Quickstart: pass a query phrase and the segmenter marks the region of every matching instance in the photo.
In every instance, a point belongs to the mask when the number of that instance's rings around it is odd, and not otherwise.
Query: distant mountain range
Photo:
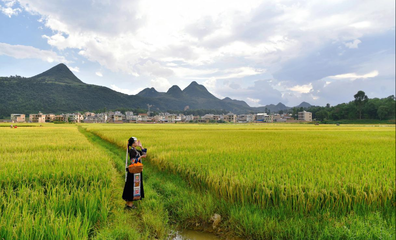
[[[182,90],[176,85],[172,86],[167,92],[159,92],[152,88],[147,88],[143,90],[136,95],[129,95],[117,92],[106,87],[86,84],[76,77],[65,64],[59,64],[54,67],[38,75],[29,78],[25,78],[17,76],[5,77],[0,77],[0,118],[9,117],[11,113],[24,113],[28,114],[40,111],[44,113],[62,113],[78,111],[91,111],[103,109],[112,109],[121,108],[134,109],[139,108],[146,109],[148,104],[153,105],[152,110],[158,111],[193,109],[212,109],[230,111],[238,114],[252,112],[262,112],[266,110],[273,112],[290,109],[290,108],[281,103],[258,107],[250,107],[246,102],[229,98],[219,99],[213,95],[203,86],[194,81],[189,84],[186,88]],[[302,107],[307,108],[311,106],[309,103],[304,102],[295,107]]]

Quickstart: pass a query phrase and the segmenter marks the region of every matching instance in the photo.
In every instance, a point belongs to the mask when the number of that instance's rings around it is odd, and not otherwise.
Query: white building
[[[311,122],[312,120],[312,114],[313,113],[304,111],[302,112],[298,112],[298,120],[301,121],[306,121]]]
[[[25,114],[11,114],[11,121],[14,123],[22,123],[26,121],[25,116]]]
[[[97,122],[106,123],[108,119],[108,117],[106,113],[98,113],[100,114],[96,114]]]
[[[194,116],[191,114],[192,115],[187,115],[185,116],[185,120],[186,122],[193,121],[194,120]]]
[[[253,114],[250,114],[246,115],[246,118],[247,122],[253,122],[255,119],[255,115]]]
[[[125,118],[127,121],[131,121],[134,120],[133,116],[134,116],[132,111],[126,111],[125,114]]]
[[[38,114],[29,114],[29,122],[35,123],[33,122],[40,123],[45,123],[45,119],[46,115],[41,113],[40,111]]]
[[[256,116],[256,121],[259,122],[263,122],[272,123],[273,121],[273,115],[269,115],[266,113],[257,113]]]

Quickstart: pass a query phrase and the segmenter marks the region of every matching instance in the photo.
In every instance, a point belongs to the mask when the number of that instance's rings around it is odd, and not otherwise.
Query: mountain
[[[282,103],[280,101],[277,105],[271,104],[259,107],[253,108],[255,111],[256,112],[266,112],[270,111],[271,112],[275,112],[284,111],[290,109],[290,107],[288,107]]]
[[[300,107],[307,108],[312,107],[312,105],[306,102],[304,102],[300,103],[297,107],[296,105],[296,108],[302,108]]]
[[[28,114],[40,111],[46,113],[53,113],[57,114],[70,112],[83,111],[90,111],[121,108],[128,109],[135,109],[137,108],[146,109],[147,104],[153,105],[152,110],[158,110],[162,111],[173,110],[183,110],[187,106],[191,109],[213,109],[229,111],[234,111],[235,113],[248,111],[250,107],[230,102],[224,102],[214,96],[203,86],[193,82],[186,88],[182,91],[178,86],[173,86],[165,93],[158,92],[153,88],[145,89],[136,95],[128,95],[120,93],[106,87],[86,84],[76,77],[65,64],[58,64],[52,68],[38,75],[28,78],[16,76],[12,77],[0,77],[0,118],[8,118],[11,113],[23,113]]]
[[[160,93],[153,87],[151,88],[146,88],[138,93],[137,95],[143,97],[153,98],[158,97],[162,95],[162,93]]]
[[[218,99],[208,91],[204,86],[197,83],[198,82],[192,81],[183,91],[183,93],[187,96],[193,98],[212,99]]]
[[[51,83],[68,84],[84,84],[81,80],[76,77],[65,64],[62,63],[42,73],[32,77],[31,79],[40,80],[41,80],[48,83],[53,82]]]
[[[133,106],[146,108],[146,103],[145,98],[134,96],[130,96],[112,90],[106,87],[86,84],[79,80],[64,64],[60,64],[44,72],[31,78],[13,77],[0,77],[0,118],[9,117],[11,113],[23,113],[27,114],[34,113],[41,111],[45,113],[62,113],[78,111],[91,111],[105,108],[109,109],[122,108],[127,108]]]
[[[146,109],[148,104],[152,105],[152,110],[157,111],[177,110],[182,111],[187,108],[191,110],[204,109],[208,109],[228,111],[238,114],[252,112],[263,112],[268,109],[272,112],[289,109],[290,108],[281,103],[254,108],[250,107],[246,102],[229,98],[219,99],[213,95],[203,86],[194,81],[183,90],[174,84],[167,92],[159,92],[152,88],[147,88],[143,90],[136,95],[127,95],[105,87],[87,84],[83,82],[74,75],[65,64],[58,64],[52,68],[38,75],[28,78],[16,76],[6,77],[0,77],[0,118],[8,118],[11,113],[23,113],[27,114],[41,112],[58,114],[63,113],[81,111],[112,110],[119,108],[130,109]],[[302,102],[300,105],[304,106],[310,104]]]
[[[254,107],[252,108],[254,112],[267,112],[269,111],[273,113],[273,112],[286,111],[290,109],[295,108],[300,109],[301,107],[306,108],[312,107],[312,105],[306,102],[303,102],[297,106],[293,107],[289,107],[280,102],[277,105],[271,104],[259,107]]]
[[[179,86],[175,85],[174,85],[165,93],[168,95],[175,98],[181,98],[186,97],[183,94],[183,93]]]
[[[250,108],[250,107],[246,102],[239,100],[234,100],[228,97],[225,98],[221,100],[224,101],[222,102],[229,103],[239,105],[242,107]]]

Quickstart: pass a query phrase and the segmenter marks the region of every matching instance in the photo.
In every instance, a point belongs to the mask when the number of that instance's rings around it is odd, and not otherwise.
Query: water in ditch
[[[214,234],[205,232],[190,230],[181,230],[183,231],[178,231],[172,240],[219,240],[221,239]]]

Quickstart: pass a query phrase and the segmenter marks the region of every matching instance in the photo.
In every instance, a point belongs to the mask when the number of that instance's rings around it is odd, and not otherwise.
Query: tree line
[[[396,106],[395,104],[396,100],[394,95],[384,98],[374,98],[370,99],[365,93],[364,91],[358,91],[358,93],[354,95],[354,100],[347,103],[339,104],[335,106],[331,106],[328,104],[324,107],[318,106],[314,106],[307,109],[307,111],[312,112],[312,118],[319,121],[334,120],[334,121],[347,119],[348,120],[366,119],[389,120],[395,120],[395,110]],[[292,109],[291,113],[295,114],[299,109]]]

